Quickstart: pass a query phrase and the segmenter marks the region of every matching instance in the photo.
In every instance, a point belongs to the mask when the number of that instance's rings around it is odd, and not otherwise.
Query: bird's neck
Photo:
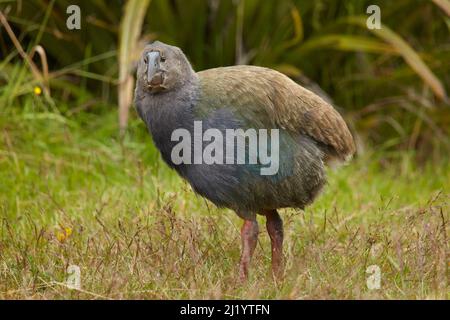
[[[170,90],[165,92],[164,91],[153,95],[149,96],[151,112],[158,112],[165,107],[170,106],[180,109],[184,108],[187,105],[196,100],[199,86],[199,81],[198,77],[195,73],[192,78],[186,81],[175,89]]]
[[[196,75],[191,80],[185,83],[177,89],[164,92],[146,97],[145,101],[142,105],[143,108],[144,120],[152,136],[156,146],[160,151],[165,161],[170,164],[170,157],[171,151],[176,142],[171,141],[171,137],[174,130],[181,128],[191,131],[194,123],[194,110],[198,100],[199,92],[199,84],[198,77]]]

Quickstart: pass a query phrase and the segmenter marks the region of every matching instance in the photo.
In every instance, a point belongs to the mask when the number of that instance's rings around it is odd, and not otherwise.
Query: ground
[[[53,111],[35,110],[35,101],[22,107],[0,113],[0,290],[0,299],[126,298],[149,299],[201,298],[297,299],[376,298],[399,299],[448,298],[447,223],[449,217],[450,165],[447,159],[437,163],[414,164],[413,154],[386,152],[379,148],[368,149],[348,166],[328,172],[329,182],[319,199],[304,211],[281,210],[285,225],[285,278],[280,282],[273,281],[270,271],[270,242],[264,227],[264,219],[260,216],[260,235],[248,283],[240,285],[238,277],[241,220],[231,211],[217,208],[193,193],[190,187],[165,166],[153,146],[142,124],[136,119],[132,120],[129,133],[122,142],[117,137],[116,113],[112,110],[99,114],[75,113],[64,116]],[[80,267],[80,288],[70,289],[73,266]]]

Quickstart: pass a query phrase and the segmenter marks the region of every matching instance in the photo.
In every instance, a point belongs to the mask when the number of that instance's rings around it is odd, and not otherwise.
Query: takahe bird
[[[256,214],[266,215],[266,227],[271,240],[272,254],[272,268],[275,275],[281,275],[283,266],[282,246],[283,240],[283,225],[277,209],[286,207],[303,208],[314,200],[326,181],[324,166],[332,160],[347,160],[355,153],[355,145],[346,123],[334,108],[317,95],[299,85],[281,73],[267,68],[243,65],[210,69],[196,73],[180,48],[157,41],[145,47],[138,65],[135,98],[136,110],[146,125],[165,162],[189,182],[195,192],[208,199],[218,206],[233,209],[244,221],[241,231],[242,249],[239,269],[241,278],[247,279],[250,260],[256,247],[258,232]],[[258,143],[268,136],[261,129],[273,133],[270,142],[260,144],[256,153],[249,146],[222,139],[230,132],[250,143],[252,133],[258,132]],[[184,147],[180,148],[181,136],[190,134]],[[267,163],[267,156],[271,152],[273,163]],[[201,139],[200,144],[195,141],[200,133]],[[206,159],[208,144],[210,159]],[[256,155],[253,162],[246,160]]]

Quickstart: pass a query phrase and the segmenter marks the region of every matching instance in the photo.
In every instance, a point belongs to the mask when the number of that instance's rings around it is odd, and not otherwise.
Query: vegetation
[[[91,115],[84,114],[67,118],[37,109],[38,97],[1,120],[0,143],[0,217],[0,298],[289,298],[445,298],[447,293],[446,225],[449,210],[450,162],[418,168],[406,153],[367,153],[348,166],[330,174],[329,185],[316,203],[304,212],[291,210],[283,211],[286,235],[286,279],[275,285],[270,274],[270,243],[266,232],[261,232],[249,283],[241,288],[238,279],[237,265],[239,258],[241,220],[231,211],[217,209],[195,195],[185,183],[164,165],[151,145],[139,121],[130,122],[130,135],[121,143],[116,137],[118,128],[115,114]],[[366,286],[366,270],[372,264],[381,268],[381,290],[368,290]],[[67,268],[73,264],[81,267],[81,290],[70,290],[66,288]]]
[[[372,1],[285,1],[227,0],[79,1],[82,15],[82,30],[66,30],[67,1],[0,1],[0,298],[389,298],[448,298],[448,233],[450,174],[450,113],[447,95],[450,81],[449,1],[378,1],[383,27],[380,31],[366,29],[366,8]],[[357,158],[348,166],[329,172],[329,185],[315,204],[303,211],[283,210],[286,229],[286,275],[284,281],[274,283],[269,272],[270,250],[268,235],[262,231],[249,282],[241,287],[237,281],[240,221],[231,211],[218,209],[195,195],[190,187],[164,165],[140,121],[132,110],[128,122],[126,112],[131,102],[133,62],[143,44],[156,38],[182,47],[197,70],[238,63],[262,65],[282,71],[301,83],[319,85],[334,101],[351,126],[360,146]],[[81,290],[69,290],[66,284],[68,265],[81,267]],[[375,265],[381,269],[381,289],[369,290],[366,285],[368,266]],[[118,116],[127,129],[120,134]],[[143,13],[142,29],[137,23]]]

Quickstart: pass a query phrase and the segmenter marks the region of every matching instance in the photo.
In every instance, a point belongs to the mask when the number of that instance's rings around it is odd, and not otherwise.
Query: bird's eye
[[[163,56],[161,56],[160,60],[161,62],[165,62],[166,60],[167,59]]]
[[[144,63],[148,63],[148,61],[147,56],[144,56],[143,59]]]

